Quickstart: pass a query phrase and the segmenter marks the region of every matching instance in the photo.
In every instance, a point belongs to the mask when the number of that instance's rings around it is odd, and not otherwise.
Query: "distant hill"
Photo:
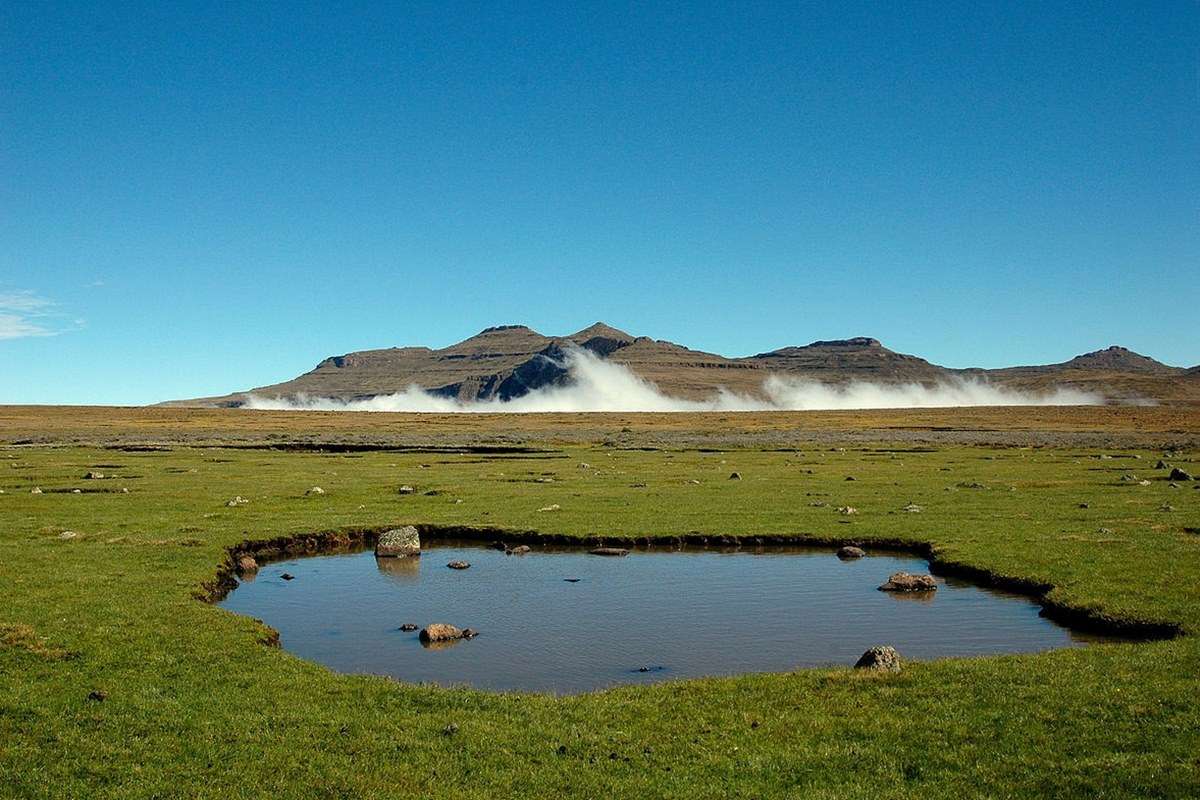
[[[1200,402],[1200,394],[1193,383],[1187,379],[1188,369],[1170,366],[1120,346],[1111,346],[1104,349],[1082,354],[1062,363],[1036,366],[1025,366],[979,371],[990,381],[1017,389],[1037,391],[1056,386],[1096,392],[1113,399],[1146,399],[1160,401],[1190,400]]]
[[[860,380],[886,384],[913,383],[931,385],[959,378],[971,378],[1014,389],[1043,391],[1056,387],[1079,388],[1116,400],[1200,401],[1200,367],[1185,369],[1170,366],[1116,345],[1056,364],[992,369],[950,369],[918,357],[893,351],[874,338],[860,337],[785,347],[738,359],[690,349],[675,343],[633,335],[600,322],[566,336],[546,336],[520,324],[492,327],[446,348],[404,347],[359,351],[323,359],[313,370],[288,381],[223,396],[173,402],[169,405],[241,406],[251,394],[266,398],[325,397],[353,401],[400,392],[416,385],[436,395],[463,400],[511,399],[541,387],[560,384],[569,379],[562,362],[569,348],[581,347],[610,362],[622,364],[669,395],[690,399],[708,397],[720,388],[761,397],[764,382],[772,373],[837,384]]]
[[[787,347],[753,356],[749,359],[774,372],[797,373],[825,381],[868,380],[890,383],[899,382],[926,382],[942,380],[954,374],[953,370],[938,366],[918,357],[894,352],[885,347],[876,338],[858,337],[844,340],[817,341],[805,346]]]

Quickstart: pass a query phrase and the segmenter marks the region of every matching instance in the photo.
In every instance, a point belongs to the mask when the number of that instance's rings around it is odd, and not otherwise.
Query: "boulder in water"
[[[421,630],[419,636],[421,641],[426,643],[451,641],[464,638],[464,632],[453,625],[442,623],[431,623]]]
[[[934,591],[938,588],[936,582],[932,576],[927,574],[921,575],[904,572],[898,572],[891,575],[886,583],[877,588],[882,591],[903,592],[917,592]]]

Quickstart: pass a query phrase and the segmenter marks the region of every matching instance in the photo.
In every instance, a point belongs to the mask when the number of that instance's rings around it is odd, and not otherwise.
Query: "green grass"
[[[887,452],[883,446],[802,452],[648,452],[579,448],[557,451],[565,458],[375,453],[349,455],[212,449],[134,452],[81,448],[0,450],[0,728],[0,797],[479,797],[798,797],[1197,797],[1200,785],[1200,534],[1200,490],[1170,487],[1151,467],[1159,454],[1100,460],[1096,451],[944,448],[931,452]],[[900,676],[878,677],[838,669],[666,683],[561,698],[412,686],[381,678],[339,675],[261,643],[263,625],[194,599],[225,558],[225,548],[246,538],[407,522],[495,526],[576,535],[787,534],[932,543],[942,559],[1055,586],[1052,600],[1117,619],[1180,623],[1187,635],[1168,641],[1097,646],[1036,655],[910,663]],[[51,491],[72,487],[131,491],[76,494]],[[1154,479],[1149,487],[1120,481],[1125,472]],[[921,514],[898,513],[910,501],[925,507]],[[81,480],[93,468],[117,478]],[[418,488],[414,497],[395,494],[405,482]],[[843,504],[859,509],[849,518],[835,512]],[[250,503],[225,507],[235,494]],[[316,484],[327,494],[303,497]]]

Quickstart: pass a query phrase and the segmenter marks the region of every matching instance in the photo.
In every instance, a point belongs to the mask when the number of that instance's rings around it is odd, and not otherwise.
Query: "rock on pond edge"
[[[402,557],[419,556],[421,551],[419,532],[414,526],[405,526],[384,532],[379,538],[375,550],[375,557]]]

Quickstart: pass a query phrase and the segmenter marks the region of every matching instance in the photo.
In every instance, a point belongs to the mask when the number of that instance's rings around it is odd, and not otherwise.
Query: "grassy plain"
[[[878,412],[838,415],[587,415],[583,417],[436,417],[169,410],[7,409],[0,413],[0,654],[0,797],[279,797],[380,798],[403,797],[798,797],[1196,797],[1200,787],[1200,491],[1153,468],[1165,445],[1194,448],[1200,425],[1196,411],[1160,409]],[[318,531],[370,528],[409,523],[482,526],[579,536],[779,535],[930,544],[941,561],[1053,586],[1049,600],[1105,619],[1178,624],[1184,635],[1164,641],[1107,645],[1035,655],[913,663],[899,676],[878,677],[837,669],[677,682],[564,697],[451,690],[334,673],[264,644],[266,627],[195,599],[238,541]],[[386,443],[418,449],[336,452],[259,448],[301,441]],[[532,445],[537,452],[443,452],[420,448],[468,441]],[[1196,474],[1200,460],[1187,450],[1167,459]],[[955,432],[986,434],[987,444],[966,444]],[[921,514],[896,513],[910,501],[925,508]]]

